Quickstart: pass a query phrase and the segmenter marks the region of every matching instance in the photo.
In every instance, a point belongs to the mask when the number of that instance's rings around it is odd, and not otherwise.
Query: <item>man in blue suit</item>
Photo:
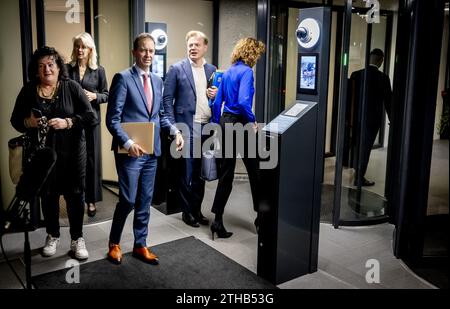
[[[186,36],[188,58],[182,60],[172,65],[167,73],[164,85],[164,93],[163,98],[165,114],[173,127],[176,122],[189,130],[185,130],[179,125],[187,144],[185,158],[179,160],[180,168],[180,176],[177,182],[177,199],[181,204],[183,222],[193,227],[199,227],[199,223],[207,226],[208,221],[201,212],[201,204],[204,196],[205,186],[205,181],[200,178],[201,166],[201,152],[196,151],[200,143],[210,136],[201,134],[204,125],[210,121],[211,115],[211,109],[208,104],[208,98],[213,99],[217,92],[217,88],[208,88],[208,82],[216,67],[207,63],[204,57],[208,47],[208,40],[205,34],[199,31],[189,31]]]
[[[149,33],[142,33],[135,38],[132,52],[136,62],[134,66],[115,75],[111,85],[106,117],[106,125],[113,137],[112,149],[115,153],[115,160],[119,183],[119,200],[115,210],[109,238],[109,246],[108,259],[114,263],[119,264],[122,260],[122,253],[119,245],[122,232],[128,214],[134,209],[134,218],[133,225],[134,239],[133,256],[151,264],[158,264],[158,257],[147,248],[146,243],[150,213],[150,207],[152,199],[157,163],[157,157],[161,153],[159,136],[160,128],[169,129],[170,125],[166,118],[160,115],[160,106],[162,99],[163,82],[157,75],[149,72],[155,51],[155,41]],[[151,122],[155,123],[154,140],[154,154],[149,154],[138,144],[132,140],[122,128],[120,124],[126,122]],[[176,135],[177,150],[182,148],[184,142],[180,134]],[[121,154],[117,151],[119,146],[127,150],[129,154]]]

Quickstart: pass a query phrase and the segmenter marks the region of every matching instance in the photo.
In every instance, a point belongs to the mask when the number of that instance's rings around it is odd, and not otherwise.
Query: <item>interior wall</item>
[[[53,47],[63,56],[66,62],[70,62],[70,58],[72,51],[72,38],[78,34],[85,31],[84,14],[82,11],[80,14],[80,23],[70,23],[66,22],[66,17],[67,11],[60,11],[55,8],[46,6],[45,13],[45,25],[46,45]],[[65,1],[61,0],[60,2],[64,3]]]
[[[299,9],[295,8],[289,8],[288,17],[287,45],[286,64],[286,86],[284,108],[287,109],[293,105],[296,99],[297,68],[298,58],[297,56],[298,52],[298,43],[296,37],[296,31],[299,21]]]
[[[365,54],[366,46],[367,26],[367,22],[356,14],[352,14],[350,37],[349,59],[348,70],[348,78],[350,78],[351,74],[355,71],[365,68]]]
[[[173,63],[187,57],[185,36],[188,31],[193,30],[202,31],[209,38],[208,49],[207,53],[205,57],[207,62],[211,63],[212,59],[213,41],[213,2],[201,0],[186,0],[182,1],[174,0],[146,0],[145,22],[151,22],[166,23],[168,40],[167,51],[167,71]]]
[[[231,64],[230,61],[230,57],[234,46],[239,39],[246,37],[252,37],[256,38],[256,14],[257,10],[256,5],[256,1],[252,0],[221,0],[219,10],[219,68],[224,70],[229,68]]]
[[[99,40],[99,64],[105,68],[108,83],[108,87],[110,87],[114,74],[123,70],[131,65],[130,58],[133,38],[130,38],[130,29],[129,6],[129,0],[99,0],[98,32]],[[117,176],[113,152],[111,150],[112,137],[105,125],[105,120],[107,104],[101,104],[101,118],[102,158],[103,180],[117,181]]]
[[[8,140],[20,134],[10,125],[10,119],[16,98],[23,84],[22,74],[20,20],[19,1],[2,1],[0,4],[0,39],[3,43],[0,52],[0,88],[0,181],[1,199],[2,205],[6,208],[14,195],[14,186],[9,178],[8,151],[7,144]]]
[[[329,66],[329,72],[328,89],[326,122],[325,135],[325,153],[328,153],[332,151],[331,146],[332,122],[334,94],[334,89],[335,67],[335,61],[336,53],[331,51],[336,51],[337,22],[337,12],[332,12],[331,25],[330,45]]]

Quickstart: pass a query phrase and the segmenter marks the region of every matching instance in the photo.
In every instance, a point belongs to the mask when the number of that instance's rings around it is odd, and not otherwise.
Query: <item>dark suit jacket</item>
[[[368,68],[367,77],[366,109],[366,124],[367,128],[378,129],[380,125],[384,106],[389,118],[391,113],[391,104],[392,94],[389,77],[384,73],[380,71],[374,66],[370,65]],[[352,88],[350,95],[354,94],[354,114],[359,115],[362,104],[361,99],[362,101],[363,86],[362,82],[364,77],[364,69],[353,72],[350,78],[350,85]]]
[[[192,133],[193,127],[193,120],[195,113],[197,95],[195,89],[195,85],[191,65],[189,60],[187,58],[172,65],[167,73],[164,84],[164,94],[163,96],[164,112],[171,124],[178,122],[187,124]],[[206,63],[204,67],[207,81],[211,78],[212,73],[216,71],[216,67],[210,64]],[[199,95],[206,95],[207,93]],[[174,133],[172,128],[172,134]]]
[[[160,139],[160,128],[162,127],[168,130],[170,128],[170,124],[164,116],[160,116],[162,100],[162,95],[163,83],[160,77],[150,72],[151,84],[153,91],[153,102],[151,114],[149,113],[142,83],[138,71],[134,66],[128,69],[116,74],[113,79],[110,89],[109,100],[106,117],[106,125],[113,137],[112,150],[117,150],[118,145],[122,146],[128,141],[129,137],[119,124],[122,122],[155,122],[154,143],[154,153],[157,157],[161,154]]]

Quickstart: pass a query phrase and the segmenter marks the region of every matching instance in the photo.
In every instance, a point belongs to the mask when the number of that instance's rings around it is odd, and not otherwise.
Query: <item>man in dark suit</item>
[[[365,97],[365,101],[363,102],[363,81],[365,73],[365,69],[353,72],[350,78],[350,85],[355,109],[354,113],[358,115],[357,119],[362,120],[363,103],[365,106],[364,127],[362,129],[360,120],[354,127],[354,132],[353,136],[357,137],[353,145],[357,150],[359,146],[359,138],[362,138],[362,152],[360,168],[358,168],[358,151],[354,152],[354,165],[356,169],[355,180],[354,185],[369,186],[373,186],[375,182],[367,180],[365,177],[372,147],[374,143],[381,124],[381,120],[383,115],[383,104],[390,119],[392,93],[389,76],[379,70],[384,58],[384,52],[377,48],[370,52],[369,65],[367,69],[367,91]]]
[[[155,51],[155,41],[149,33],[142,33],[135,38],[132,53],[136,61],[134,66],[115,75],[111,85],[106,117],[106,125],[113,137],[112,149],[115,153],[115,160],[119,183],[119,200],[115,210],[109,238],[109,245],[108,260],[118,264],[122,262],[122,253],[119,245],[122,232],[128,214],[134,209],[134,219],[133,223],[134,241],[133,256],[151,264],[158,264],[158,257],[147,248],[146,243],[150,213],[150,207],[152,199],[157,163],[157,158],[160,154],[160,128],[170,129],[170,125],[166,118],[160,115],[160,106],[162,99],[163,81],[149,70]],[[121,124],[127,122],[154,122],[154,154],[149,154],[138,144],[132,140],[122,128]],[[179,150],[183,145],[181,134],[177,134],[176,141]],[[119,145],[127,150],[128,154],[117,153]]]
[[[171,130],[181,130],[186,141],[185,157],[178,161],[180,173],[177,183],[177,199],[182,209],[182,220],[188,225],[199,228],[199,224],[207,225],[208,221],[201,212],[201,204],[204,196],[205,186],[205,181],[200,178],[201,166],[201,154],[194,150],[199,149],[197,142],[205,140],[208,136],[201,134],[204,125],[210,121],[211,115],[211,109],[208,104],[208,98],[214,99],[218,88],[208,88],[207,84],[216,67],[207,63],[204,58],[208,47],[208,40],[204,33],[197,31],[189,31],[186,36],[188,58],[173,64],[168,71],[165,79],[163,100],[164,104],[164,112],[173,126]]]

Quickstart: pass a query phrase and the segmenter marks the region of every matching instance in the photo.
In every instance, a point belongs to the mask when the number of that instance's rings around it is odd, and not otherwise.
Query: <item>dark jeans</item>
[[[226,151],[225,146],[225,124],[230,123],[234,124],[239,123],[245,125],[246,123],[243,117],[227,113],[223,113],[220,122],[223,134],[222,143],[223,157],[221,160],[219,172],[219,180],[211,212],[220,215],[222,215],[227,202],[232,190],[237,155],[236,151],[237,143],[235,136],[233,138],[233,149],[234,149],[232,158],[226,158],[225,155]],[[259,179],[259,162],[258,158],[248,158],[248,151],[249,145],[248,140],[248,136],[246,133],[244,140],[244,152],[241,156],[248,174],[250,184],[254,210],[258,212],[259,199],[258,201]]]
[[[83,195],[82,193],[66,194],[64,196],[66,203],[67,211],[70,227],[71,240],[76,240],[83,235],[82,231],[83,225],[84,208]],[[59,203],[60,193],[53,193],[55,194],[46,195],[41,197],[43,215],[46,223],[46,232],[53,237],[59,237],[60,235],[59,215],[60,207]]]

